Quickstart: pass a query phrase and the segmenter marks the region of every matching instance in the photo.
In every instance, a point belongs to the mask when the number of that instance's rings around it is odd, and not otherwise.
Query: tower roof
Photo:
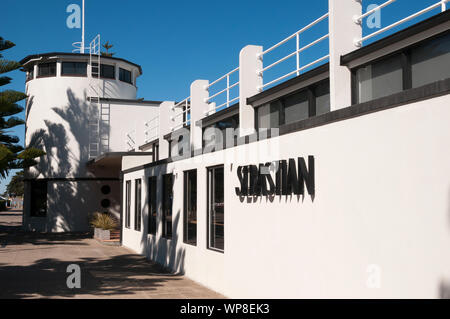
[[[46,53],[29,55],[20,61],[21,64],[24,64],[33,59],[43,58],[47,58],[55,56],[63,56],[84,57],[88,57],[91,55],[88,53],[82,54],[78,53],[56,52],[52,52],[50,53]],[[110,57],[102,56],[102,59],[106,59],[120,61],[127,63],[134,66],[138,68],[141,76],[143,74],[142,67],[139,65],[122,58]]]

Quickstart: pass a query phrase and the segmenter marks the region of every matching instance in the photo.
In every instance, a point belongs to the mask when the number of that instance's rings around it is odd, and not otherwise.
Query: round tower
[[[28,170],[25,190],[24,225],[28,230],[49,231],[83,231],[88,227],[87,215],[96,211],[106,211],[118,214],[120,209],[119,186],[117,172],[113,174],[107,170],[92,172],[86,167],[89,161],[109,152],[110,126],[109,104],[101,102],[105,99],[135,100],[137,95],[136,79],[143,73],[141,67],[124,59],[86,54],[68,53],[48,53],[27,56],[21,62],[26,72],[26,93],[28,97],[26,105],[26,124],[25,145],[39,147],[47,154],[38,160],[38,164]]]

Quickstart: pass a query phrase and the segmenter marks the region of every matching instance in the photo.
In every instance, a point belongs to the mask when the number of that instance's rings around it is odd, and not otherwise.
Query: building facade
[[[109,151],[93,157],[88,164],[89,169],[120,167],[118,181],[122,238],[123,245],[230,298],[435,298],[447,295],[450,288],[450,258],[446,253],[450,245],[450,124],[450,107],[450,14],[446,9],[446,1],[437,2],[419,13],[436,13],[426,19],[367,44],[370,39],[399,24],[363,36],[361,22],[377,10],[364,13],[360,1],[329,0],[329,12],[271,48],[254,45],[245,46],[239,54],[239,66],[215,81],[199,80],[192,83],[189,97],[179,102],[166,101],[159,104],[156,113],[144,115],[145,121],[123,135],[127,152],[118,156]],[[271,60],[271,54],[290,41],[297,43],[295,51],[284,58]],[[305,31],[321,26],[328,31],[307,43],[300,42]],[[303,52],[316,45],[325,43],[325,51],[309,61],[303,59]],[[270,78],[270,71],[290,59],[296,60],[294,69],[284,68],[280,77]],[[400,22],[410,21],[419,15],[415,14]]]

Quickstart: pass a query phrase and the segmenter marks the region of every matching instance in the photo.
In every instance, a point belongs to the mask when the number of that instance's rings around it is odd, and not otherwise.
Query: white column
[[[255,130],[255,114],[254,109],[250,104],[249,106],[246,99],[259,93],[259,91],[263,84],[263,78],[259,73],[263,68],[262,58],[258,57],[263,51],[263,47],[261,46],[248,45],[241,50],[240,55],[240,64],[239,79],[240,83],[239,87],[240,97],[240,136],[251,135]]]
[[[159,155],[160,159],[167,159],[169,155],[169,145],[168,141],[163,137],[171,132],[172,122],[171,117],[173,113],[172,109],[176,103],[172,102],[163,102],[159,108],[160,112],[159,123]]]
[[[212,114],[212,105],[207,103],[206,99],[208,99],[209,95],[207,88],[209,81],[205,80],[197,80],[192,83],[190,88],[191,94],[191,132],[190,130],[191,137],[191,141],[192,149],[195,151],[202,149],[203,136],[202,133],[202,125],[197,126],[196,122],[204,118],[207,111],[211,111],[209,114]]]
[[[360,1],[356,0],[329,0],[329,31],[330,53],[330,93],[331,111],[347,107],[351,105],[351,71],[345,66],[341,66],[340,63],[341,56],[357,49],[355,45],[355,39],[360,39],[362,36],[362,26],[354,22],[354,17],[362,15],[362,6]]]

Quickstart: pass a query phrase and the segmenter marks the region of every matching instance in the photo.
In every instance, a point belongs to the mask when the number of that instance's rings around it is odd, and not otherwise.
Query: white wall
[[[143,134],[145,127],[145,123],[151,120],[159,114],[159,105],[143,105],[121,104],[110,104],[110,112],[111,116],[110,125],[110,152],[116,152],[127,151],[126,138],[126,134],[127,134],[134,130],[138,133],[134,135],[136,145],[136,149],[145,144],[145,134]]]
[[[273,149],[268,154],[251,159],[231,158],[225,165],[225,254],[206,250],[206,166],[224,163],[223,156],[232,153],[242,156],[255,155],[268,141],[260,142],[171,164],[161,169],[176,173],[174,195],[174,219],[179,221],[173,255],[172,269],[183,269],[188,277],[233,298],[438,298],[440,285],[450,283],[450,256],[445,253],[450,247],[450,153],[448,149],[450,110],[447,106],[450,100],[448,95],[286,135],[269,141],[279,145],[279,151]],[[240,185],[236,173],[238,166],[305,156],[315,155],[316,167],[316,198],[276,197],[272,203],[265,198],[241,202],[233,190]],[[198,168],[198,248],[188,247],[182,244],[183,170]],[[141,233],[124,229],[124,245],[149,256],[150,252],[165,251],[166,242],[156,237],[156,247],[150,247],[145,230]],[[380,289],[370,289],[366,283],[372,278],[367,271],[371,265],[376,265],[381,271]],[[157,168],[124,175],[124,181],[153,174],[161,175]],[[152,258],[161,262],[167,256],[155,254]],[[146,195],[146,179],[143,190]]]

